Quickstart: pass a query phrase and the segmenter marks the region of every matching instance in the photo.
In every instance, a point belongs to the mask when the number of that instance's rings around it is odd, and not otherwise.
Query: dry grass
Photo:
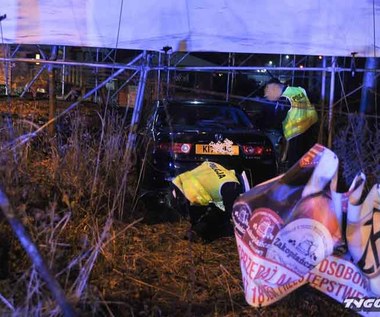
[[[182,238],[188,227],[188,222],[150,225],[139,224],[127,231],[123,239],[115,240],[115,244],[110,248],[108,256],[104,257],[103,275],[99,278],[97,283],[105,292],[104,297],[114,302],[109,303],[109,307],[116,308],[114,316],[307,316],[350,316],[350,312],[342,308],[339,304],[307,287],[303,287],[274,305],[258,309],[248,306],[245,301],[241,283],[239,264],[235,241],[232,237],[220,239],[209,244],[192,243]],[[104,274],[104,266],[109,268],[108,273]]]
[[[127,138],[127,127],[123,128],[120,117],[110,112],[106,114],[94,105],[82,106],[81,110],[61,118],[58,138],[50,139],[43,133],[20,147],[6,147],[0,154],[0,183],[18,217],[24,225],[43,256],[47,265],[63,289],[67,298],[80,316],[322,316],[350,316],[349,312],[337,303],[307,287],[302,288],[272,306],[258,309],[250,307],[245,302],[241,283],[238,257],[234,238],[223,238],[208,244],[188,242],[184,237],[189,224],[185,221],[147,224],[138,212],[131,216],[131,204],[136,185],[129,154],[124,151]],[[0,315],[5,316],[60,316],[61,311],[45,282],[38,273],[8,225],[3,222],[0,234],[3,248],[9,240],[10,269],[6,278],[0,281]],[[3,118],[0,123],[0,141],[2,147],[12,144],[13,140],[46,117],[47,105],[12,101],[11,105],[4,103],[2,107]],[[6,120],[4,114],[16,113],[19,119]]]

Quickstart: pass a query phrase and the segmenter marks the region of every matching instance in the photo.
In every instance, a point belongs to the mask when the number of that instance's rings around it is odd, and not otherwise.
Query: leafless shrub
[[[360,171],[364,172],[367,178],[367,187],[372,187],[373,184],[380,182],[380,123],[379,119],[356,114],[350,114],[347,116],[344,115],[337,123],[336,128],[337,133],[334,139],[334,147],[333,149],[339,158],[343,176],[346,184],[350,184],[357,173]]]
[[[0,183],[29,233],[61,285],[64,289],[69,300],[76,306],[77,310],[87,312],[91,306],[98,313],[107,308],[107,304],[95,304],[102,303],[101,295],[95,287],[91,286],[90,277],[99,256],[104,252],[103,248],[111,236],[117,236],[113,227],[114,218],[128,212],[129,155],[125,154],[126,143],[128,139],[127,127],[123,128],[120,116],[115,113],[98,111],[94,116],[77,112],[68,114],[68,130],[63,138],[56,137],[49,140],[48,135],[43,133],[20,146],[11,147],[0,153]],[[0,314],[12,316],[57,316],[62,313],[51,296],[45,284],[15,238],[10,240],[10,272],[9,279],[15,279],[11,284],[4,283],[0,293]],[[0,145],[8,144],[19,136],[33,131],[35,123],[19,119],[12,121],[11,128],[3,122],[0,127]],[[3,229],[2,233],[8,239],[13,235],[8,227],[6,235]]]

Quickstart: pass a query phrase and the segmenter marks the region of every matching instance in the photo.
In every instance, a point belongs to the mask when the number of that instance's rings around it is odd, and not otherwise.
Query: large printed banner
[[[380,221],[379,217],[380,199],[379,185],[375,185],[365,198],[362,197],[365,183],[365,175],[359,173],[346,193],[340,193],[336,191],[337,181],[338,159],[332,151],[317,144],[299,160],[287,173],[255,187],[238,198],[234,204],[233,213],[235,231],[246,301],[253,306],[264,306],[275,302],[306,283],[364,315],[375,316],[380,310],[380,265],[379,261],[380,239]]]

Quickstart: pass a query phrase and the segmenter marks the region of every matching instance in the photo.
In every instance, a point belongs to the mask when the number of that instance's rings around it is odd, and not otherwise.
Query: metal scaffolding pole
[[[95,67],[95,86],[98,86],[98,67]],[[94,102],[97,103],[98,101],[98,90],[96,90],[94,94]],[[98,64],[99,58],[99,48],[97,48],[96,51],[96,61]]]
[[[332,147],[333,133],[333,114],[334,116],[333,109],[334,105],[335,81],[335,75],[336,57],[332,57],[331,60],[331,68],[330,89],[329,105],[328,118],[328,141],[327,145],[330,149]]]
[[[165,53],[166,55],[167,60],[167,64],[166,79],[166,98],[170,97],[169,96],[170,90],[169,85],[170,87],[170,72],[171,58],[171,54]],[[173,71],[177,70],[176,69],[176,67],[174,67]]]
[[[296,66],[296,57],[297,56],[293,55],[293,59],[292,64],[293,65],[292,70],[292,78],[291,85],[294,86],[294,82],[295,78],[294,79],[295,75],[294,69]]]
[[[104,58],[102,58],[102,62],[106,61],[109,57],[111,61],[114,62],[115,62],[114,58],[110,57],[111,55],[115,50],[116,49],[110,49],[110,50]]]
[[[56,116],[41,126],[36,130],[32,133],[29,134],[28,137],[23,136],[23,138],[18,140],[18,142],[13,146],[16,147],[26,143],[27,142],[33,137],[34,137],[40,132],[52,124],[61,117],[73,109],[81,103],[81,100],[86,99],[93,95],[97,90],[103,87],[109,82],[118,76],[123,72],[126,70],[124,69],[119,69],[96,87],[84,95],[82,99],[78,100],[72,104]]]
[[[38,48],[39,54],[40,54],[42,59],[47,60],[47,58],[45,52],[41,49],[40,45],[37,45],[37,50]]]
[[[18,44],[13,52],[10,57],[13,58],[11,57],[15,57],[14,56],[18,51],[21,45],[22,44]]]
[[[47,64],[43,65],[42,66],[34,77],[29,82],[24,88],[21,94],[20,95],[21,98],[24,97],[25,94],[30,88],[37,79],[48,66]]]
[[[321,110],[320,118],[320,126],[318,140],[319,143],[322,144],[324,143],[323,126],[325,112],[326,98],[326,71],[322,71],[321,84],[321,102],[320,106]],[[323,57],[322,64],[323,68],[326,68],[326,57]]]
[[[135,144],[137,136],[137,130],[142,110],[144,98],[144,94],[147,76],[149,69],[146,65],[142,65],[141,67],[139,84],[137,89],[137,93],[130,126],[130,132],[127,143],[126,148],[127,153],[131,153],[132,149]],[[144,60],[146,61],[146,57]]]
[[[135,70],[135,71],[120,87],[115,91],[111,97],[111,99],[113,99],[135,76],[139,71],[140,70]],[[143,57],[143,53],[141,54],[140,54],[136,57],[130,62],[127,64],[125,68],[127,69],[131,65],[135,64],[139,59]]]
[[[161,89],[161,70],[160,68],[157,72],[157,92],[156,96],[157,100],[160,99]],[[158,59],[158,64],[161,68],[162,58],[162,54],[163,53],[159,52]]]
[[[232,93],[234,84],[234,80],[235,74],[233,69],[230,69],[232,70],[228,72],[227,82],[226,93],[226,101],[229,101],[230,96]],[[234,67],[235,65],[235,54],[230,52],[228,62],[229,67]]]
[[[177,67],[184,59],[185,61],[185,57],[186,58],[191,54],[189,52],[185,54],[181,57],[183,58],[181,58],[176,62],[174,66]]]
[[[4,58],[1,59],[6,63],[4,63],[5,67],[4,71],[5,79],[5,93],[8,97],[10,94],[10,72],[10,62],[6,60],[8,59],[6,58],[9,54],[10,48],[8,44],[6,44],[4,50]]]
[[[66,66],[64,65],[62,66],[61,83],[61,94],[63,100],[65,93],[65,76]],[[63,46],[62,57],[63,61],[65,61],[66,55],[66,48],[67,47]]]
[[[170,70],[168,71],[199,72],[226,72],[234,70],[235,71],[243,71],[270,70],[271,72],[282,71],[312,72],[320,72],[322,71],[331,72],[332,68],[330,67],[322,68],[324,67],[305,67],[301,68],[297,67],[279,67],[257,66],[210,66],[188,67],[163,66],[157,65],[159,66],[152,66],[149,70],[156,71],[163,71]],[[48,64],[74,66],[82,66],[98,68],[106,68],[117,69],[121,68],[134,70],[139,69],[139,66],[134,66],[132,62],[126,64],[114,63],[116,64],[106,63],[97,63],[75,62],[59,60],[53,61],[39,59],[23,58],[2,58],[1,60],[5,62],[20,62],[33,63]],[[370,72],[380,72],[380,69],[371,69],[359,68],[355,70],[357,73],[369,71]],[[339,72],[351,72],[352,68],[347,68],[335,67],[334,71]]]
[[[133,79],[138,72],[137,70],[120,86],[116,91],[115,91],[111,97],[111,99],[115,98],[120,91]]]
[[[322,71],[321,86],[321,94],[322,106],[324,106],[326,99],[326,71],[324,70]],[[327,64],[326,57],[323,57],[322,64],[322,66],[325,70]]]
[[[56,72],[52,64],[48,66],[49,88],[49,121],[52,120],[55,116],[57,105],[55,86],[55,74]],[[51,49],[51,54],[50,59],[53,60],[57,58],[57,46],[53,46]],[[51,124],[48,128],[49,136],[53,137],[55,133],[55,125]]]
[[[1,58],[1,61],[8,62],[13,62],[17,63],[20,62],[31,63],[50,64],[55,65],[78,66],[83,66],[96,68],[117,69],[123,68],[124,69],[138,69],[138,66],[134,66],[130,63],[124,64],[114,63],[116,64],[106,63],[98,63],[78,62],[58,60],[53,61],[40,59],[24,58]]]
[[[234,70],[235,71],[245,71],[268,70],[271,72],[282,71],[309,72],[319,72],[324,71],[331,72],[333,67],[325,67],[327,68],[319,67],[282,67],[244,66],[215,66],[185,67],[164,67],[154,66],[149,69],[155,71],[168,69],[172,71],[177,70],[175,71],[192,72],[226,72]],[[335,67],[334,70],[336,72],[351,72],[350,68]],[[364,72],[369,71],[376,72],[380,72],[380,69],[362,69],[356,69],[356,72]]]

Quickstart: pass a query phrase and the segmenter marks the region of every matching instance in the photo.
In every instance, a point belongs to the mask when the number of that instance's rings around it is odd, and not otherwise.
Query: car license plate
[[[196,154],[215,155],[239,155],[239,146],[237,145],[233,145],[228,147],[226,146],[221,147],[217,147],[207,144],[196,144],[195,151]]]

